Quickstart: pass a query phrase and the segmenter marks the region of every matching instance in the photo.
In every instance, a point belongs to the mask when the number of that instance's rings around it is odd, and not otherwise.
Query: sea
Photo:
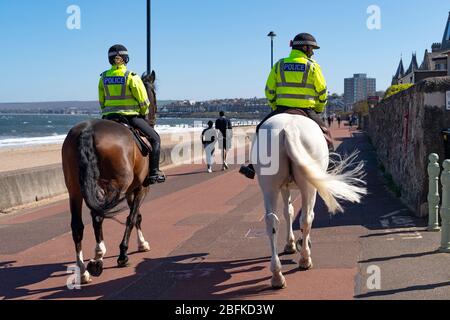
[[[62,143],[70,129],[78,123],[90,119],[97,118],[100,116],[84,115],[66,115],[28,114],[0,114],[0,149],[37,145],[56,144]],[[156,130],[160,133],[165,133],[191,131],[200,131],[207,126],[207,121],[216,119],[194,118],[161,118],[157,120]],[[258,123],[258,120],[253,120],[231,119],[233,126],[242,125],[254,125]]]

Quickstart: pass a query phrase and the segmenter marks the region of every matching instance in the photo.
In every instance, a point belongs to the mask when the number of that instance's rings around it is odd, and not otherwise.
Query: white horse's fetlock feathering
[[[294,171],[297,167],[309,183],[315,187],[327,206],[331,213],[343,212],[342,206],[338,203],[337,199],[348,201],[355,203],[360,203],[362,196],[367,194],[367,189],[362,186],[366,184],[363,180],[364,174],[363,168],[365,163],[361,162],[354,166],[358,152],[351,153],[351,155],[339,160],[332,161],[334,168],[328,172],[321,167],[318,159],[314,159],[308,152],[301,142],[300,131],[294,123],[290,123],[285,128],[285,144],[288,156],[295,166]]]

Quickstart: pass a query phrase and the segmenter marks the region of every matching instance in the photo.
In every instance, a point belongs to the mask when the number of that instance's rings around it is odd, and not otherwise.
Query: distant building
[[[327,114],[336,114],[334,113],[345,111],[345,105],[343,95],[333,94],[328,96],[327,110]]]
[[[368,78],[366,74],[354,74],[353,78],[346,78],[344,81],[344,101],[347,111],[351,108],[354,103],[364,100],[369,96],[375,95],[376,91],[376,79],[372,78]]]
[[[231,113],[246,113],[265,114],[270,112],[271,110],[265,98],[253,98],[251,99],[219,99],[199,102],[183,100],[185,101],[176,101],[165,105],[160,111],[160,113],[186,113],[218,112],[223,110],[223,111]]]
[[[422,64],[419,66],[417,61],[417,57],[415,53],[412,56],[411,62],[408,69],[405,71],[403,63],[403,59],[401,59],[396,72],[392,80],[392,85],[403,84],[416,83],[424,79],[433,77],[446,76],[450,67],[448,64],[448,56],[450,52],[450,11],[441,43],[434,43],[431,48],[431,52],[425,49],[425,52]]]

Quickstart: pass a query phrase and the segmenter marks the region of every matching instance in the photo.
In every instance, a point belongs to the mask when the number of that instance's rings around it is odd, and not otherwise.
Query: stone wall
[[[364,128],[371,138],[379,159],[393,179],[394,183],[401,189],[402,199],[419,217],[427,214],[426,206],[428,187],[427,173],[428,157],[429,153],[438,153],[442,162],[445,157],[444,144],[441,132],[443,129],[450,128],[450,111],[445,111],[445,92],[450,90],[450,77],[441,77],[423,80],[414,86],[383,101],[369,112],[369,116]]]

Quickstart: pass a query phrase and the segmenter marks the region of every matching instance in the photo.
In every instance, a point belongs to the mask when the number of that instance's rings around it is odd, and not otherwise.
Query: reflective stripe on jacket
[[[301,108],[310,108],[319,113],[323,111],[327,102],[327,89],[326,82],[319,65],[313,60],[307,57],[305,53],[294,49],[288,58],[282,59],[275,64],[268,78],[266,85],[265,93],[271,107],[275,110],[277,105],[282,106]]]
[[[99,101],[101,107],[102,115],[115,114],[119,114],[127,116],[134,115],[141,115],[146,116],[149,112],[149,108],[150,104],[145,86],[139,76],[127,70],[126,65],[114,66],[109,70],[104,72],[101,76],[98,87]]]

